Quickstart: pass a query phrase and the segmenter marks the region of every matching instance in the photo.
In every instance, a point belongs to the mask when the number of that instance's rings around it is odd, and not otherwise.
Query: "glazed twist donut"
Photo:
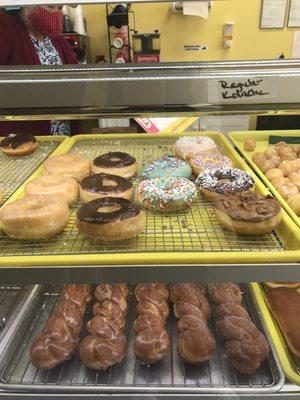
[[[128,292],[126,284],[118,284],[114,285],[102,284],[97,287],[95,291],[95,297],[98,302],[94,304],[93,311],[95,316],[87,323],[87,328],[89,335],[84,338],[79,347],[79,354],[82,361],[89,369],[104,370],[113,365],[122,361],[126,352],[126,338],[124,334],[125,322],[127,306],[126,299]]]
[[[86,303],[90,301],[92,289],[90,285],[67,285],[64,289],[59,303],[53,314],[46,323],[44,331],[35,338],[29,350],[29,357],[32,363],[37,367],[44,369],[50,369],[58,365],[71,357],[77,347],[79,340],[79,335],[82,328],[83,320],[83,312],[86,308]]]
[[[206,291],[204,286],[200,284],[186,283],[172,285],[171,291],[171,299],[174,304],[174,315],[179,319],[178,326],[179,336],[177,349],[180,356],[186,363],[195,364],[201,363],[209,359],[215,348],[215,342],[211,333],[207,325],[207,320],[211,317],[211,312],[209,304],[205,296]]]
[[[255,326],[246,310],[241,306],[242,298],[242,294],[238,286],[232,283],[222,283],[214,286],[211,292],[212,299],[217,306],[216,311],[216,328],[217,332],[225,341],[225,351],[233,367],[241,373],[246,374],[252,374],[258,369],[261,364],[269,355],[269,347],[266,339],[262,333]]]
[[[137,301],[136,311],[137,317],[134,323],[134,329],[137,334],[135,338],[133,347],[134,353],[138,360],[144,364],[152,364],[162,359],[167,353],[170,347],[169,337],[165,327],[166,321],[169,315],[169,304],[168,306],[169,292],[167,286],[159,283],[150,283],[146,284],[140,284],[136,286],[134,294]]]

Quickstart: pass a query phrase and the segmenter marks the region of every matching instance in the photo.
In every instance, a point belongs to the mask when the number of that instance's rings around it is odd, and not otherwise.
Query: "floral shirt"
[[[43,42],[36,38],[31,36],[31,39],[37,53],[40,61],[42,65],[61,65],[62,63],[61,59],[57,51],[49,37],[45,37]],[[51,135],[66,135],[70,136],[71,132],[71,128],[70,121],[63,121],[54,120],[50,121],[51,129]]]

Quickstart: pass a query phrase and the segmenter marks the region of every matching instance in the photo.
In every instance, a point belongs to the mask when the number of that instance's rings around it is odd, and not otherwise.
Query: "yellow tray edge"
[[[247,154],[241,146],[241,144],[237,141],[237,137],[245,138],[251,135],[258,139],[260,138],[260,132],[264,135],[270,135],[270,131],[246,131],[248,132],[233,132],[229,133],[229,136],[234,143],[237,147],[242,156],[246,158],[252,168],[266,185],[268,186],[273,194],[288,213],[296,224],[300,227],[300,219],[276,189],[261,170],[257,166],[253,161],[251,157]],[[295,136],[300,135],[300,130],[298,131],[283,131],[279,134],[274,134],[274,136],[285,136],[285,134],[291,136]]]
[[[135,253],[103,254],[99,255],[95,254],[49,255],[21,256],[10,256],[0,257],[0,267],[18,265],[22,266],[61,265],[125,265],[132,264],[136,265],[141,264],[147,265],[156,264],[170,264],[174,263],[174,253]],[[204,253],[206,252],[176,252],[176,264],[218,264],[218,259],[222,260],[222,264],[227,263],[237,264],[244,263],[257,263],[298,262],[300,259],[300,249],[295,250],[289,250],[269,252],[236,252],[232,253],[218,252]],[[176,137],[183,136],[186,134],[170,133],[163,133],[154,135],[144,134],[83,134],[74,136],[65,140],[50,156],[67,153],[77,141],[84,140],[123,138],[150,138],[154,140],[158,137]],[[244,170],[250,172],[254,178],[257,186],[263,193],[267,193],[267,190],[263,183],[254,175],[251,169],[221,132],[194,132],[187,135],[191,136],[208,135],[219,140],[226,149],[233,160],[238,162]],[[284,210],[282,221],[295,237],[300,245],[300,230]],[[10,202],[22,196],[26,183],[37,177],[42,171],[41,165],[24,183],[7,202]]]
[[[284,349],[286,346],[285,344],[278,334],[276,324],[268,308],[264,299],[263,290],[259,283],[250,283],[251,287],[256,303],[258,306],[265,324],[267,328],[276,350],[283,369],[288,379],[289,379],[294,383],[300,386],[300,375],[295,371],[290,362],[289,358]]]

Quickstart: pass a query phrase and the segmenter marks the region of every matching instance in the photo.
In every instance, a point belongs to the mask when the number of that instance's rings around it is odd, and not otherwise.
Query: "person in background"
[[[60,6],[27,6],[20,9],[12,14],[0,11],[0,65],[12,66],[13,65],[48,65],[77,64],[76,58],[69,43],[62,37],[62,21],[63,15]],[[70,121],[53,121],[13,122],[0,122],[0,135],[7,135],[11,133],[29,133],[38,135],[42,134],[65,135],[71,135],[71,126]],[[30,107],[30,93],[28,93],[28,104]]]

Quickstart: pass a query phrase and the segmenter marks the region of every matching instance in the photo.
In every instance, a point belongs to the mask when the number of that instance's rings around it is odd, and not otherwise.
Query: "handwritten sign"
[[[259,102],[264,102],[264,99],[277,98],[279,89],[277,81],[269,78],[243,78],[241,79],[222,79],[210,81],[208,83],[208,101],[214,103]]]

